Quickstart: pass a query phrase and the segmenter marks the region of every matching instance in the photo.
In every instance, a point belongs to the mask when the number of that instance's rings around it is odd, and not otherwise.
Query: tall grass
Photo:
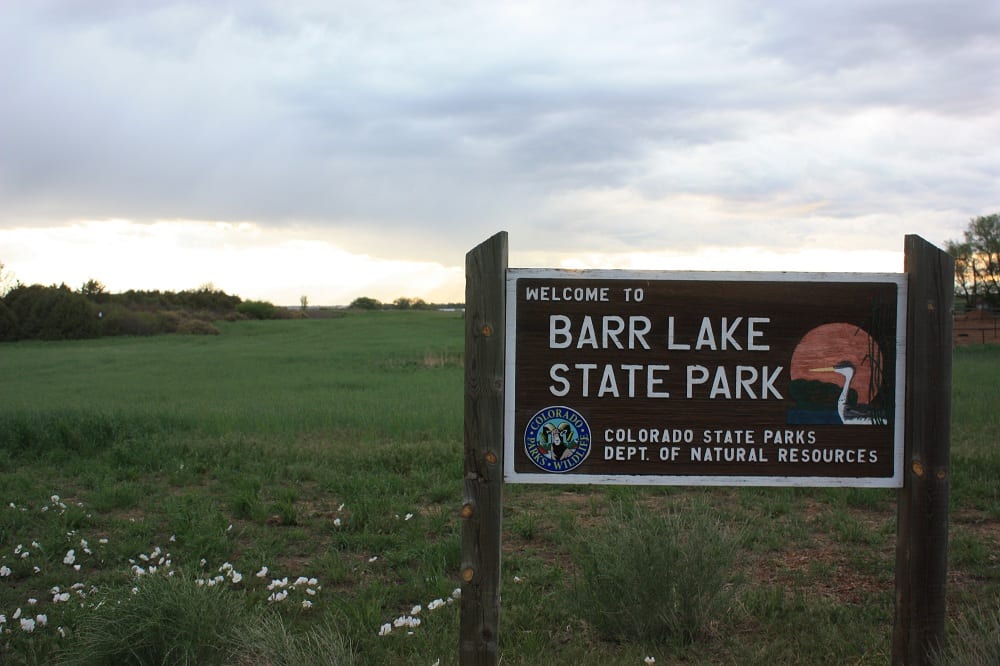
[[[171,623],[178,632],[132,637],[152,662],[172,649],[210,663],[313,663],[316,651],[328,651],[344,664],[454,664],[458,638],[458,612],[451,592],[460,585],[461,549],[463,321],[453,312],[374,312],[331,319],[220,324],[222,335],[209,338],[175,336],[0,345],[0,573],[1,663],[50,663],[87,652],[119,660],[112,624],[146,622],[129,614],[164,617],[170,607],[190,618],[210,613],[213,639],[182,619]],[[660,663],[886,663],[892,619],[895,508],[893,492],[880,489],[571,487],[506,487],[500,650],[505,664],[638,664],[651,655]],[[1000,351],[965,347],[955,352],[949,614],[957,619],[999,599],[1000,461],[996,383]],[[132,566],[144,566],[154,549],[169,556],[179,587],[142,588]],[[243,574],[219,583],[226,610],[214,611],[191,580],[217,580],[225,562]],[[952,643],[967,643],[957,622],[948,628]],[[34,632],[22,630],[15,617],[36,622]],[[318,582],[294,586],[300,575]]]
[[[574,596],[576,610],[605,638],[623,643],[632,642],[686,644],[692,642],[714,621],[718,622],[732,599],[733,561],[737,539],[706,505],[700,505],[665,514],[639,504],[626,507],[619,504],[612,511],[608,523],[600,529],[590,530],[576,542],[573,559],[579,569],[575,579]]]

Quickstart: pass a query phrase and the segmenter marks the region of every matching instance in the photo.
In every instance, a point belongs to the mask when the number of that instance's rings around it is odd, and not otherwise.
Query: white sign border
[[[542,268],[508,268],[506,274],[506,303],[504,413],[504,483],[529,484],[640,485],[663,486],[739,486],[901,488],[903,484],[907,307],[908,277],[906,273],[765,272],[618,270],[573,270]],[[514,453],[517,440],[514,430],[514,416],[516,349],[517,281],[522,278],[534,278],[607,280],[757,282],[892,283],[897,286],[895,388],[893,476],[889,477],[726,476],[722,475],[604,475],[564,473],[519,473],[514,470]]]

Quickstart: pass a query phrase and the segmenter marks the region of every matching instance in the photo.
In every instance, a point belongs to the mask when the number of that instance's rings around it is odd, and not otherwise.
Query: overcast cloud
[[[905,233],[918,233],[934,243],[959,236],[970,216],[1000,211],[1000,3],[990,0],[958,2],[792,1],[761,3],[715,0],[692,2],[220,2],[69,0],[4,3],[0,15],[0,231],[106,220],[151,224],[170,220],[249,223],[298,237],[318,234],[348,253],[457,266],[466,250],[501,228],[511,232],[512,260],[543,261],[584,253],[688,252],[741,247],[900,250]],[[0,259],[17,269],[0,245]]]

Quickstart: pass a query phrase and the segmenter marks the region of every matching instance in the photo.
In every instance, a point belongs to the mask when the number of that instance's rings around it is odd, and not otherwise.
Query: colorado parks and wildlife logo
[[[548,472],[560,473],[574,469],[584,462],[590,452],[591,444],[591,433],[589,425],[580,413],[568,407],[562,406],[551,406],[540,410],[529,420],[524,437],[525,450],[528,456],[536,466]]]

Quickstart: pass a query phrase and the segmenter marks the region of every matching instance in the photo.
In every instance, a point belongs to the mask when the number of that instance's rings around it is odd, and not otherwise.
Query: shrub
[[[109,336],[127,335],[136,336],[146,336],[164,332],[164,321],[154,313],[138,310],[132,310],[117,304],[108,304],[102,307],[100,319],[102,335]]]
[[[17,333],[17,323],[15,317],[6,304],[4,300],[0,299],[0,342],[4,341],[8,341],[16,339]]]
[[[249,614],[243,601],[238,594],[221,586],[199,586],[183,576],[147,575],[135,581],[134,587],[114,588],[105,593],[105,598],[82,617],[62,662],[70,664],[222,664],[235,635],[246,626]]]
[[[249,318],[262,320],[273,319],[277,317],[277,307],[271,303],[266,301],[252,301],[248,300],[241,303],[236,307],[237,312]]]
[[[376,299],[369,297],[358,297],[352,301],[349,307],[354,309],[373,310],[382,309],[382,303]]]
[[[16,337],[20,339],[33,339],[54,340],[96,337],[99,333],[99,321],[95,307],[85,296],[73,292],[65,285],[58,287],[46,287],[39,285],[25,286],[21,285],[12,290],[4,300],[16,323]]]
[[[643,641],[680,644],[690,643],[727,604],[729,579],[736,540],[703,506],[689,507],[682,512],[659,515],[638,504],[624,510],[619,504],[605,527],[588,533],[574,545],[574,559],[580,568],[572,594],[578,614],[589,622],[603,638],[619,642]]]
[[[301,635],[296,635],[289,632],[281,618],[273,614],[267,614],[238,635],[236,643],[226,663],[235,666],[297,666],[305,664],[327,664],[331,666],[347,666],[358,662],[349,643],[335,628],[328,624],[318,626]]]

